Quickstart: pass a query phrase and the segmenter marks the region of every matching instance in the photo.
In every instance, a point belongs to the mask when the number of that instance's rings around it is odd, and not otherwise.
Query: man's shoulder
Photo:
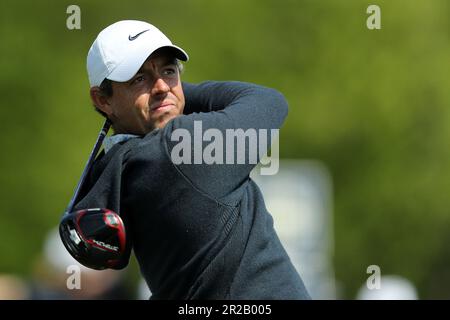
[[[124,167],[133,164],[133,168],[137,165],[151,166],[156,165],[161,169],[167,165],[173,168],[173,166],[167,144],[167,139],[170,139],[170,134],[166,133],[166,128],[161,129],[157,129],[143,136],[132,138],[118,146],[116,150],[112,149],[111,151],[116,151],[114,157],[119,157]]]

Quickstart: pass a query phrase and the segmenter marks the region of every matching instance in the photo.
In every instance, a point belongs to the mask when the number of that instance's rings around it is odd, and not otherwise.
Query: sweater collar
[[[114,135],[105,137],[103,144],[105,152],[106,153],[116,144],[122,142],[124,142],[136,137],[140,137],[138,135],[128,134],[116,134]]]

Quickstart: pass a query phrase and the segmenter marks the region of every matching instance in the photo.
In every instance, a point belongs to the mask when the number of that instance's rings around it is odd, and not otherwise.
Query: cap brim
[[[170,48],[174,49],[174,54],[177,59],[184,61],[188,61],[189,57],[187,53],[181,48],[177,46],[173,45],[164,45],[164,46],[141,48],[130,53],[125,60],[120,63],[110,74],[106,76],[107,79],[119,82],[125,82],[130,80],[138,71],[144,63],[148,57],[156,51],[162,48]]]

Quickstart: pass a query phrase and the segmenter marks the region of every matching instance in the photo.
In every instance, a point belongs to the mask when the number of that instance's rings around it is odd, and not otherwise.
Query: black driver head
[[[60,222],[59,231],[63,244],[72,256],[79,262],[87,267],[98,270],[109,268],[114,269],[121,269],[125,266],[123,262],[128,261],[127,257],[126,242],[126,234],[124,224],[122,220],[118,214],[108,209],[99,208],[81,210],[65,214]]]

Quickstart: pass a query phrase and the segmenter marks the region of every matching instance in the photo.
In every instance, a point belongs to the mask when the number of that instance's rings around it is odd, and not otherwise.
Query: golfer
[[[248,137],[244,151],[249,154],[242,156],[242,144],[230,142],[226,133],[267,132],[280,129],[287,114],[288,106],[282,95],[275,90],[249,83],[208,81],[198,84],[182,83],[180,79],[181,61],[188,61],[188,53],[174,44],[155,26],[141,21],[127,20],[114,23],[100,32],[90,48],[87,59],[87,68],[90,84],[90,96],[97,111],[110,120],[115,133],[104,140],[104,152],[100,153],[88,175],[86,186],[75,206],[78,210],[85,208],[100,207],[108,208],[120,214],[126,227],[127,236],[139,264],[140,270],[152,293],[152,299],[310,299],[307,291],[274,230],[272,217],[267,210],[260,190],[248,175],[270,146],[270,138],[263,145],[258,141],[257,161],[251,161],[254,139]]]

